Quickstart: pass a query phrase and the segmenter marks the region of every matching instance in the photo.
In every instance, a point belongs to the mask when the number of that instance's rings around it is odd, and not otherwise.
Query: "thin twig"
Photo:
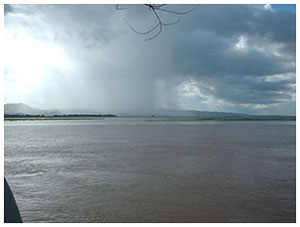
[[[187,14],[191,12],[197,8],[199,7],[197,6],[195,7],[190,10],[184,12],[180,12],[169,10],[163,9],[159,7],[160,8],[155,8],[155,10],[163,11],[168,13],[182,15]]]
[[[136,32],[134,33],[145,35],[143,34],[148,34],[156,29],[159,25],[159,23],[157,23],[154,27],[149,30],[145,32],[140,32],[136,30],[129,24],[125,18],[124,19],[125,21],[132,31]]]
[[[163,26],[160,18],[156,11],[152,8],[152,9],[158,20],[159,28],[159,30],[157,34],[150,38],[146,39],[146,41],[152,40],[153,39],[158,36],[161,32],[162,30],[162,26]]]
[[[179,22],[180,21],[180,17],[178,17],[176,21],[168,23],[163,23],[157,11],[161,11],[161,12],[179,15],[182,15],[187,14],[191,12],[197,8],[198,6],[195,7],[187,11],[183,12],[179,12],[162,8],[163,7],[167,5],[168,4],[144,4],[144,6],[148,7],[149,10],[152,11],[155,16],[157,21],[158,21],[153,27],[148,30],[144,32],[142,32],[138,31],[131,26],[125,18],[124,19],[127,24],[132,31],[138,34],[145,35],[149,34],[152,32],[154,32],[159,26],[159,29],[157,33],[149,38],[146,39],[146,42],[155,38],[162,32],[163,26],[166,26],[173,25]],[[118,10],[119,10],[130,9],[128,8],[120,8],[118,3],[116,6],[117,11]]]

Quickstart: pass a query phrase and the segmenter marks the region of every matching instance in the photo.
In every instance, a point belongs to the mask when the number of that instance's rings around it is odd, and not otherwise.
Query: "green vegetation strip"
[[[55,120],[102,120],[106,117],[34,117],[36,118],[28,117],[23,117],[19,118],[4,118],[5,121],[32,121]]]

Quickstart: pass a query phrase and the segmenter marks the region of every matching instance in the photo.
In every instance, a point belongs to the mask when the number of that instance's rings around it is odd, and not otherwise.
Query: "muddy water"
[[[255,122],[236,122],[158,121],[141,118],[110,118],[103,120],[77,121],[43,121],[5,122],[5,160],[5,174],[14,193],[24,222],[296,222],[296,148],[296,122],[265,121]]]

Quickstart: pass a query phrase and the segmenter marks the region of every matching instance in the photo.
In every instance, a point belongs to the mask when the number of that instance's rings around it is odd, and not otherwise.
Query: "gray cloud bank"
[[[165,26],[161,34],[153,40],[145,42],[146,36],[135,34],[125,23],[124,18],[134,27],[140,31],[145,31],[156,23],[152,13],[141,5],[131,6],[129,10],[116,11],[114,5],[5,5],[5,27],[16,36],[22,31],[29,34],[35,40],[61,47],[70,63],[69,68],[49,66],[44,85],[33,89],[20,101],[38,105],[48,103],[50,108],[91,108],[107,111],[123,111],[135,109],[173,108],[185,108],[203,110],[235,111],[251,113],[284,114],[295,114],[296,90],[296,15],[291,12],[268,10],[261,5],[201,5],[191,13],[181,16],[180,22],[171,26]],[[177,16],[160,12],[161,18],[165,21],[174,21]],[[165,6],[178,11],[183,11],[192,6],[184,5]],[[6,67],[5,71],[13,70]],[[4,98],[9,101],[7,94]]]

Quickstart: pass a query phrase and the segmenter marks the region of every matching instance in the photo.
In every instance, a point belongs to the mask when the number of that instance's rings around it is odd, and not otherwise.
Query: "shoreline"
[[[202,118],[196,117],[156,117],[156,119],[152,119],[154,118],[149,116],[147,117],[145,116],[144,118],[150,118],[144,121],[150,122],[167,121],[296,121],[296,117],[252,117],[254,118],[249,117],[245,118],[241,117],[227,117],[229,118],[223,117]],[[52,120],[56,121],[65,120],[103,120],[107,118],[126,118],[128,117],[118,116],[102,116],[86,117],[82,116],[82,117],[78,116],[74,117],[54,117],[48,116],[50,117],[11,117],[5,118],[4,116],[4,121],[45,121]]]

